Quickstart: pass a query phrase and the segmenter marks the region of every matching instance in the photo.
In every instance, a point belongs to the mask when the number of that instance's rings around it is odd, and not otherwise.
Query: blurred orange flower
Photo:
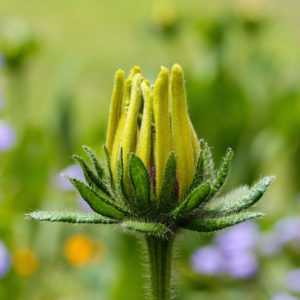
[[[36,255],[31,249],[26,247],[24,247],[17,249],[13,254],[13,259],[12,263],[15,270],[18,275],[25,277],[29,277],[31,276],[37,271],[38,267],[38,260]]]
[[[78,267],[83,265],[87,263],[91,258],[93,253],[94,247],[93,243],[90,239],[83,235],[75,235],[67,239],[67,240],[65,244],[65,254],[66,258],[71,265]]]

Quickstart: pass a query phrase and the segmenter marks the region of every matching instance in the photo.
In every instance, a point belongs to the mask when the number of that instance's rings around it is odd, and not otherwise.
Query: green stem
[[[151,276],[151,300],[171,300],[171,266],[173,243],[173,236],[166,240],[158,237],[150,236],[146,238],[149,255],[150,266]]]

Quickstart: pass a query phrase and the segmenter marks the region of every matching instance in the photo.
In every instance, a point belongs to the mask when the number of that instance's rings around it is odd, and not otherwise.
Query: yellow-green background
[[[34,50],[16,66],[7,65],[1,71],[0,82],[6,105],[0,116],[17,129],[17,143],[13,150],[0,154],[0,188],[2,195],[0,206],[0,239],[5,242],[12,253],[19,247],[30,247],[38,256],[38,269],[30,278],[22,278],[13,269],[0,282],[0,299],[142,299],[143,287],[142,273],[144,252],[139,252],[140,246],[134,237],[127,237],[116,229],[106,229],[102,227],[43,224],[34,223],[23,218],[23,213],[36,209],[78,209],[76,194],[62,191],[55,185],[54,178],[58,172],[72,163],[70,157],[73,152],[81,152],[81,144],[91,145],[100,152],[104,139],[114,72],[121,67],[128,73],[132,66],[140,64],[144,76],[153,83],[161,65],[169,67],[177,61],[185,70],[190,115],[199,136],[205,138],[213,146],[217,163],[229,145],[236,153],[228,186],[250,182],[265,174],[276,174],[276,181],[258,206],[268,216],[259,225],[266,230],[277,220],[285,216],[299,214],[300,166],[300,42],[299,26],[300,4],[297,0],[275,1],[198,1],[194,0],[176,1],[111,1],[81,0],[73,1],[1,0],[0,5],[0,54],[6,42],[1,37],[1,28],[19,21],[34,41]],[[216,287],[206,288],[191,281],[188,255],[204,241],[199,235],[185,233],[179,241],[178,262],[175,266],[178,299],[267,299],[278,290],[277,281],[286,268],[299,266],[299,256],[282,255],[269,262],[262,261],[262,275],[253,281],[241,284],[218,283]],[[101,259],[79,268],[71,267],[64,254],[65,240],[79,232],[95,242],[99,241],[105,245],[106,251]],[[71,116],[66,123],[66,114]]]

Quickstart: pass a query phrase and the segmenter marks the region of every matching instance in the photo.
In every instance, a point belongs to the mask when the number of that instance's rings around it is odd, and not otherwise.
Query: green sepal
[[[175,156],[173,152],[169,155],[164,172],[164,177],[162,186],[161,191],[159,197],[159,203],[161,208],[164,209],[168,209],[173,206],[177,203],[176,198],[175,192],[176,178],[176,165]]]
[[[90,159],[93,164],[93,165],[98,177],[101,179],[105,176],[105,171],[103,167],[98,159],[96,154],[94,150],[89,147],[84,145],[85,146],[81,146],[88,155]]]
[[[219,230],[238,224],[247,220],[252,219],[258,218],[264,216],[264,214],[259,212],[242,212],[240,213],[227,216],[217,217],[216,218],[212,217],[204,217],[190,220],[182,224],[180,224],[183,228],[199,232],[211,232]]]
[[[266,176],[261,179],[257,182],[250,188],[243,186],[236,189],[222,197],[213,199],[212,201],[208,202],[206,206],[204,206],[204,212],[210,213],[212,215],[222,215],[234,213],[250,207],[256,203],[262,196],[272,182],[276,178],[273,176]]]
[[[111,167],[110,157],[108,149],[106,145],[104,145],[103,148],[105,155],[107,167],[109,175],[109,180],[111,187],[112,190],[114,190],[114,183],[113,176],[112,172]]]
[[[24,215],[25,216],[34,220],[42,221],[57,222],[76,223],[99,224],[110,224],[118,222],[118,221],[113,219],[107,218],[101,215],[91,214],[92,213],[72,212],[61,212],[39,211],[35,211]]]
[[[192,191],[189,194],[183,202],[170,213],[171,216],[176,217],[180,216],[181,215],[190,213],[201,205],[206,199],[210,192],[210,184],[208,183],[203,183]]]
[[[122,201],[126,200],[126,201],[128,200],[126,195],[123,178],[123,171],[124,173],[123,166],[123,150],[121,147],[119,154],[117,164],[117,181],[116,185],[118,190],[118,193]]]
[[[161,223],[143,222],[131,220],[123,221],[121,225],[125,228],[136,232],[152,235],[164,235],[167,233],[168,229],[165,225]]]
[[[205,145],[203,140],[201,140],[199,141],[200,147],[200,153],[197,162],[196,166],[195,173],[192,184],[190,190],[192,190],[199,185],[204,181],[204,154],[204,149]]]
[[[215,179],[215,174],[214,163],[212,153],[210,148],[207,143],[208,142],[203,142],[203,181],[208,181],[212,184],[214,183]]]
[[[231,163],[233,156],[233,152],[231,148],[229,148],[224,156],[222,160],[216,176],[216,178],[213,185],[212,186],[210,194],[210,198],[211,198],[221,189],[225,182],[230,170]]]
[[[150,182],[148,172],[143,163],[141,159],[137,156],[133,154],[130,154],[129,161],[129,172],[131,180],[131,181],[133,185],[134,194],[138,204],[143,204],[141,205],[146,206],[149,204],[150,200]]]
[[[124,210],[119,207],[114,203],[111,202],[105,195],[101,195],[93,190],[93,189],[86,185],[82,182],[78,180],[73,178],[67,177],[73,185],[78,191],[82,197],[89,205],[95,212],[107,217],[120,220],[121,219],[123,219],[125,214]]]
[[[103,180],[102,178],[102,180],[97,176],[95,174],[87,164],[84,160],[84,159],[77,155],[72,155],[73,159],[79,163],[82,169],[86,180],[89,185],[94,188],[96,187],[97,188],[104,192],[105,194],[109,196],[110,194],[109,188],[108,188]]]

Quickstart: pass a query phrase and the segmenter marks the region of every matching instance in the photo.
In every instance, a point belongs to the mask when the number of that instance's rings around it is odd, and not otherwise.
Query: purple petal
[[[235,255],[233,255],[225,259],[225,270],[228,275],[232,277],[237,278],[245,279],[253,277],[257,273],[258,269],[258,264],[256,258],[254,254],[248,251],[242,251],[240,252],[235,252]]]
[[[213,275],[217,275],[221,273],[223,268],[223,257],[221,252],[217,247],[213,246],[207,246],[202,248],[201,248],[195,252],[194,253],[191,258],[191,264],[193,268],[197,273],[202,274]]]
[[[11,260],[10,255],[6,247],[2,241],[0,241],[0,278],[2,278],[6,275],[10,268],[11,264]]]
[[[291,295],[287,293],[280,293],[273,295],[274,296],[270,299],[273,300],[297,300],[297,298],[296,298]]]
[[[257,244],[259,235],[258,234],[258,230],[257,225],[253,222],[245,222],[238,225],[228,229],[219,234],[215,237],[215,241],[217,245],[218,245],[225,255],[231,255],[232,252],[237,251],[245,250],[254,248]]]
[[[69,166],[57,174],[55,180],[57,186],[63,190],[68,191],[74,190],[73,186],[72,185],[67,178],[66,178],[62,175],[65,174],[69,176],[79,180],[84,181],[84,175],[82,170],[79,165],[74,164]]]
[[[281,245],[276,234],[273,232],[268,232],[266,233],[262,233],[260,236],[258,246],[259,253],[264,256],[273,256],[277,255],[280,251],[281,249]]]
[[[15,145],[16,139],[16,134],[14,130],[9,124],[2,120],[0,120],[0,152],[2,152],[6,151],[10,149]]]
[[[295,269],[287,274],[285,281],[287,287],[291,292],[300,293],[300,268],[296,269]]]
[[[274,227],[274,231],[277,236],[279,241],[282,245],[295,241],[300,241],[300,217],[298,216],[293,216],[291,217],[287,217],[280,220],[276,223]]]

